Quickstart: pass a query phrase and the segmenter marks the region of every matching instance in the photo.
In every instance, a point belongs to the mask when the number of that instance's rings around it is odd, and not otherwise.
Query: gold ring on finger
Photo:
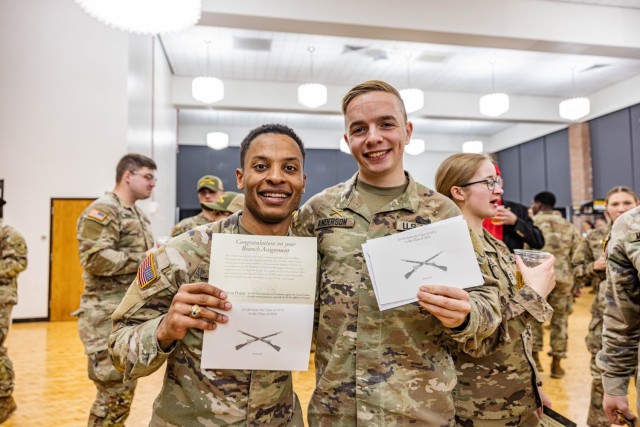
[[[198,319],[200,318],[202,314],[202,310],[200,306],[198,304],[194,304],[191,308],[191,310],[189,315],[191,318]]]

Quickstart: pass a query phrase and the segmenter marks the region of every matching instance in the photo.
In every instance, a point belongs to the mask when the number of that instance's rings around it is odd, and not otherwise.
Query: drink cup
[[[504,206],[498,206],[498,210],[496,216],[492,217],[490,221],[492,225],[500,225],[504,224],[504,219],[502,213],[505,209]]]
[[[547,258],[551,255],[547,252],[538,251],[534,250],[529,250],[515,249],[514,254],[520,257],[526,266],[530,267],[534,267],[540,264]],[[516,273],[516,289],[519,290],[524,286],[524,281],[520,270],[517,270]]]

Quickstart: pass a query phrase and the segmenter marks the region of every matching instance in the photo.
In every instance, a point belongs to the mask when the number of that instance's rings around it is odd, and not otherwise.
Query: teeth
[[[387,152],[385,151],[378,151],[380,152],[369,153],[367,156],[371,158],[374,158],[379,157],[385,154]]]
[[[278,193],[263,193],[263,196],[273,198],[286,198],[287,196],[286,194]]]

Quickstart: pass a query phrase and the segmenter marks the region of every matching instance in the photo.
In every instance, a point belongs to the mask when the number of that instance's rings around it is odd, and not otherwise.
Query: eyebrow
[[[278,160],[266,156],[262,156],[258,155],[251,158],[249,161],[255,161],[260,160],[267,161],[271,161]],[[295,156],[291,156],[283,159],[285,161],[301,161],[300,157]]]
[[[381,122],[383,121],[392,120],[397,122],[401,122],[393,115],[383,115],[375,118],[376,123],[377,122]],[[364,121],[366,120],[357,120],[348,124],[348,128],[350,128],[355,125],[359,125],[367,123]]]

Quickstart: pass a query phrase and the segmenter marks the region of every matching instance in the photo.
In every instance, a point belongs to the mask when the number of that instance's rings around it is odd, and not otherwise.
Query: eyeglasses
[[[158,181],[157,177],[152,174],[139,175],[138,171],[130,171],[132,175],[138,175],[150,182],[156,182]]]
[[[502,179],[499,176],[495,178],[490,178],[473,182],[468,183],[460,185],[460,187],[465,187],[476,184],[481,183],[485,183],[488,189],[488,190],[492,191],[495,190],[496,186],[500,186],[501,188],[503,187],[503,183]]]

